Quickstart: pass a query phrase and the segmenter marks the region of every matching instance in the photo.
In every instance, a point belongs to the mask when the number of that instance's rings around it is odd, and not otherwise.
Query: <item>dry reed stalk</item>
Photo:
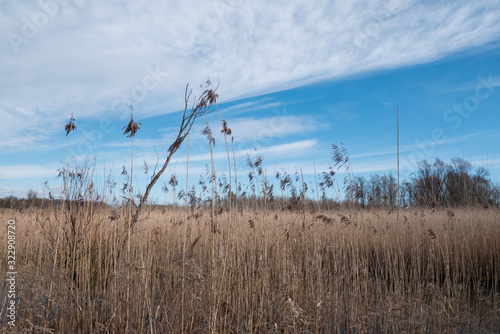
[[[267,207],[267,171],[268,170],[264,169],[263,178],[263,201],[264,199],[263,213],[264,217],[266,215]]]
[[[69,163],[70,157],[71,137],[71,132],[77,129],[74,123],[75,121],[74,114],[73,112],[68,122],[65,126],[66,136],[68,136],[68,154],[67,163],[66,174],[64,192],[63,207],[64,205],[64,201],[66,197],[67,193],[67,185],[69,173]]]
[[[216,106],[222,128],[221,133],[223,133],[226,147],[227,157],[228,161],[229,183],[229,197],[228,195],[229,203],[229,213],[230,211],[229,217],[231,217],[232,197],[232,182],[231,175],[232,173],[231,168],[231,164],[228,145],[227,138],[227,136],[231,136],[232,132],[232,130],[227,126],[227,122],[224,120],[222,120],[218,106],[216,102]]]
[[[235,155],[234,146],[234,136],[231,136],[231,144],[233,156],[234,169],[235,177],[235,211],[237,214],[238,210],[238,190],[237,171]]]
[[[185,287],[185,259],[186,253],[185,249],[186,245],[186,237],[183,238],[182,253],[182,276],[181,291],[182,289],[181,298],[181,333],[184,333],[184,309]],[[185,202],[184,227],[184,231],[186,230],[187,223],[188,203],[188,198],[189,164],[189,158],[190,138],[190,134],[188,134],[187,158],[186,175],[186,183]],[[192,253],[192,249],[198,240],[197,238],[190,248],[190,254]],[[187,233],[184,232],[184,236]]]
[[[127,250],[127,254],[129,265],[130,263],[130,244],[133,214],[133,186],[132,188],[133,180],[133,160],[134,140],[136,133],[140,129],[138,125],[143,123],[134,122],[133,118],[133,114],[131,114],[131,118],[129,124],[121,129],[125,129],[124,133],[128,138],[132,138],[131,153],[131,159],[130,182],[129,203],[130,211],[130,215],[128,219],[128,231]],[[127,285],[127,303],[129,306],[130,285]],[[129,310],[131,309],[127,308],[127,325],[126,330],[128,330],[129,320],[130,314]],[[129,270],[128,280],[130,281],[130,268]],[[132,112],[134,107],[130,106]]]
[[[209,144],[211,160],[211,180],[210,178],[211,186],[211,198],[212,196],[211,205],[211,225],[215,233],[216,228],[215,221],[215,208],[216,204],[215,202],[217,189],[216,191],[216,175],[213,154],[213,149],[212,144],[215,144],[215,139],[213,138],[211,130],[209,126],[208,120],[208,116],[209,115],[205,114],[206,118],[206,127],[202,133],[202,134],[206,135]]]
[[[317,200],[316,198],[317,205],[317,209],[319,212],[320,208],[320,203],[318,187],[317,176],[315,166],[315,160],[313,155],[313,169],[315,181],[316,194]]]
[[[64,220],[64,214],[65,202],[67,194],[67,190],[69,173],[70,151],[71,145],[71,133],[77,129],[74,122],[75,122],[74,113],[72,113],[70,118],[68,122],[65,126],[66,136],[68,136],[68,150],[66,172],[64,190],[64,194],[62,199],[61,210],[61,220]],[[60,235],[58,230],[57,234],[57,238],[55,250],[54,255],[52,271],[52,277],[54,276],[57,264],[57,254],[59,246],[59,240]],[[49,300],[51,299],[53,286],[53,281],[51,280],[49,292]],[[43,327],[46,328],[46,322]],[[43,208],[43,200],[42,202],[42,210]]]

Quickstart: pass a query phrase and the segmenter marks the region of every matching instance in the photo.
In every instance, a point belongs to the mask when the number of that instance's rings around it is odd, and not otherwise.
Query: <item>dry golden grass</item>
[[[218,333],[339,333],[344,331],[360,333],[399,333],[494,332],[500,330],[500,215],[498,209],[423,210],[417,209],[402,211],[398,223],[396,212],[381,209],[368,211],[290,212],[275,211],[259,212],[245,211],[217,216],[217,233],[211,232],[210,211],[197,211],[186,219],[183,210],[153,210],[147,219],[138,223],[132,236],[131,261],[127,262],[127,222],[123,214],[86,208],[73,216],[73,226],[67,217],[58,223],[52,211],[21,213],[9,210],[0,211],[0,220],[17,219],[16,240],[19,304],[17,331],[69,333]],[[1,275],[5,277],[6,247],[0,247]],[[126,288],[130,288],[129,305],[126,305]],[[7,245],[6,236],[2,233],[2,245]],[[2,288],[2,301],[6,292],[5,284]],[[3,332],[10,330],[3,322]]]

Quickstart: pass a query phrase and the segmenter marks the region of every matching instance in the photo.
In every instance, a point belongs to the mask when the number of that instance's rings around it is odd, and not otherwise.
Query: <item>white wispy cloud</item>
[[[308,133],[321,130],[325,128],[324,125],[315,119],[314,115],[292,116],[285,116],[277,113],[275,116],[259,118],[251,117],[239,118],[229,121],[228,125],[231,129],[234,136],[239,142],[266,140],[273,138],[282,138],[288,136]],[[219,130],[219,126],[215,129]]]
[[[246,113],[251,112],[267,109],[272,110],[283,106],[283,103],[279,102],[272,102],[270,98],[263,98],[265,99],[260,99],[256,101],[252,101],[240,103],[226,108],[221,108],[221,114],[228,115],[232,117]]]
[[[274,145],[262,146],[256,150],[252,147],[236,149],[234,155],[237,159],[247,158],[247,155],[253,156],[258,155],[270,162],[284,157],[289,158],[291,157],[308,159],[310,151],[319,144],[316,139],[306,139],[308,140],[293,141]],[[8,165],[0,166],[0,178],[8,179],[51,178],[57,176],[57,169],[62,167],[60,164],[49,163],[44,165],[27,164],[21,165]],[[130,156],[123,155],[121,151],[109,151],[96,160],[95,170],[99,171],[111,169],[115,175],[119,175],[124,165],[127,170],[130,166]],[[165,152],[155,152],[151,150],[138,150],[134,155],[134,170],[143,170],[145,161],[150,171],[154,170],[156,163],[158,163],[160,169],[166,160]],[[197,174],[197,171],[204,171],[204,165],[210,163],[212,157],[210,153],[205,150],[201,153],[191,152],[189,158],[190,165],[189,170],[191,174]],[[177,152],[169,165],[170,170],[178,165],[179,170],[185,170],[187,156],[186,152]],[[227,151],[214,151],[213,156],[217,169],[223,170],[227,170]],[[71,163],[81,164],[89,159],[88,155],[71,158]],[[233,164],[233,153],[230,151],[230,156],[231,164]],[[130,154],[130,145],[126,149],[127,153]]]
[[[8,187],[4,187],[0,186],[0,198],[8,197],[9,196],[13,196],[23,198],[21,197],[26,197],[27,193],[27,189],[12,188]]]
[[[62,167],[60,165],[50,164],[45,165],[25,164],[20,165],[6,165],[0,166],[0,179],[7,179],[11,180],[16,179],[27,179],[36,178],[40,179],[47,178],[51,178],[57,176],[57,169]]]
[[[36,142],[37,134],[54,132],[73,109],[80,118],[100,118],[124,108],[128,102],[140,106],[138,113],[141,117],[182,109],[185,83],[201,83],[209,76],[220,80],[219,96],[226,101],[285,89],[320,80],[344,77],[361,72],[427,62],[460,50],[486,44],[498,38],[500,7],[495,0],[461,1],[451,3],[420,1],[363,1],[335,2],[324,0],[305,2],[296,0],[272,2],[258,0],[249,2],[238,0],[164,2],[105,2],[94,0],[72,0],[63,5],[56,1],[36,2],[5,2],[0,11],[0,35],[4,36],[0,42],[0,108],[5,129],[0,136],[1,141],[30,131],[34,137],[9,145],[21,146]]]
[[[304,140],[275,145],[261,147],[257,150],[251,148],[236,150],[234,153],[237,158],[245,157],[248,155],[252,156],[256,155],[260,155],[265,157],[296,156],[308,151],[319,143],[314,139],[307,139],[309,140]],[[202,153],[200,154],[191,154],[189,158],[190,163],[193,162],[198,162],[209,163],[211,159],[211,153]],[[155,162],[157,158],[156,155],[148,154],[143,154],[136,159],[139,161],[147,160],[151,164]],[[213,153],[214,160],[226,161],[227,157],[227,151],[219,151]],[[187,157],[185,154],[177,154],[174,160],[185,161]],[[232,152],[229,153],[232,160]],[[143,163],[137,163],[138,166]]]
[[[432,91],[438,93],[447,93],[466,92],[475,93],[477,89],[490,89],[494,92],[497,87],[500,87],[500,76],[491,73],[487,75],[478,75],[474,81],[458,84],[453,87],[443,87],[438,84],[432,87]]]
[[[429,146],[436,147],[449,144],[464,142],[468,142],[476,140],[483,140],[492,136],[498,136],[498,131],[483,131],[475,133],[436,140],[424,140],[417,142],[413,144],[404,145],[400,146],[400,153],[416,151],[421,150],[428,150]],[[373,157],[387,155],[391,154],[393,155],[397,153],[397,146],[391,146],[389,147],[382,148],[374,151],[370,151],[352,155],[351,158],[360,158]]]

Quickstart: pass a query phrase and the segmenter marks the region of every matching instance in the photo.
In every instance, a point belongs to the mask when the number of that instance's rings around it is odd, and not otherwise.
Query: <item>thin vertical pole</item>
[[[397,159],[398,179],[398,211],[399,213],[400,201],[400,152],[399,133],[399,106],[397,106]]]

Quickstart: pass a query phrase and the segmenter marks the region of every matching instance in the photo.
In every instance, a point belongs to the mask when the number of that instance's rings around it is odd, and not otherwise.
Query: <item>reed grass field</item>
[[[101,208],[90,202],[69,205],[70,210],[32,208],[24,210],[3,209],[0,213],[0,221],[16,220],[16,256],[17,260],[18,322],[15,330],[20,333],[379,333],[498,333],[500,329],[500,213],[498,208],[427,209],[419,208],[403,210],[339,208],[319,211],[310,205],[297,209],[263,209],[241,208],[231,212],[220,210],[212,222],[210,209],[186,210],[182,208],[150,206],[133,231],[128,245],[128,209]],[[7,258],[6,247],[1,247],[0,254],[2,261]],[[11,332],[12,328],[2,322],[3,333]],[[3,283],[1,295],[4,302],[7,285]],[[0,276],[5,277],[6,264],[2,263]],[[6,236],[2,233],[2,244],[6,245]]]
[[[500,0],[448,1],[416,0],[287,0],[283,1],[195,0],[190,1],[0,0],[0,227],[0,334],[500,334]]]
[[[0,221],[15,225],[15,230],[2,235],[0,276],[8,278],[15,269],[15,285],[6,279],[1,287],[0,323],[2,332],[35,333],[500,333],[500,188],[492,183],[487,170],[479,167],[474,175],[472,164],[457,157],[449,165],[438,159],[432,164],[424,161],[411,179],[401,184],[392,174],[365,179],[354,175],[347,147],[333,145],[332,166],[306,183],[301,170],[292,175],[282,168],[269,178],[261,156],[248,157],[246,175],[238,177],[232,132],[219,113],[216,94],[209,80],[206,89],[190,110],[190,92],[186,86],[185,108],[177,137],[168,149],[163,165],[156,162],[148,186],[133,184],[134,137],[142,124],[131,118],[123,133],[131,139],[130,171],[123,165],[123,187],[118,187],[112,174],[103,178],[97,175],[95,163],[70,164],[71,134],[76,128],[73,114],[65,127],[68,143],[67,165],[59,170],[62,194],[58,199],[50,193],[39,198],[34,190],[29,192],[27,201],[11,197],[0,201]],[[195,184],[189,184],[189,132],[197,118],[205,118],[206,126],[201,133],[208,141],[211,165]],[[171,174],[168,184],[173,191],[172,203],[160,204],[149,196],[174,155],[187,137],[186,185],[179,185],[176,174]],[[227,152],[227,174],[217,173],[214,166],[213,144],[215,140],[207,118],[216,107]],[[16,326],[9,324],[7,313],[12,302],[16,304]],[[343,186],[338,186],[337,172],[345,174]],[[15,248],[15,261],[7,262]],[[336,201],[330,197],[333,191],[338,195]],[[150,170],[144,161],[146,176]],[[167,192],[167,184],[164,180],[163,191]],[[240,179],[249,178],[246,185]]]

